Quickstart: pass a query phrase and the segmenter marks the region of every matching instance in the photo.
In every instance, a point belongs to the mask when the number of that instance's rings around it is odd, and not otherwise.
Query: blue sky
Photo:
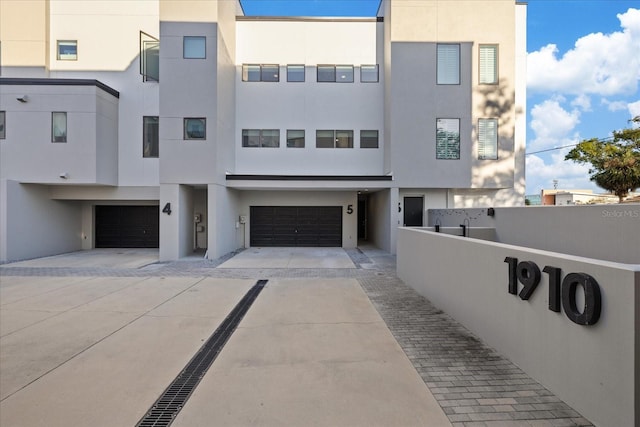
[[[554,179],[558,179],[558,187],[564,189],[592,189],[598,192],[604,192],[588,180],[588,167],[562,160],[569,148],[553,150],[553,148],[574,144],[583,139],[594,137],[605,138],[614,130],[630,126],[629,119],[640,114],[640,2],[621,0],[529,0],[527,32],[528,71],[527,110],[527,152],[534,153],[543,150],[552,150],[527,156],[527,194],[537,194],[543,188],[552,188]],[[375,16],[380,0],[241,0],[246,15],[298,16]]]

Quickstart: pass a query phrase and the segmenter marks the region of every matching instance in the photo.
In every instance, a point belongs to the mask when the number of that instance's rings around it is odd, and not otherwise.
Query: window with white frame
[[[6,112],[4,111],[0,111],[0,139],[5,139],[6,137]]]
[[[251,82],[279,82],[279,64],[243,64],[242,73],[242,81]]]
[[[140,73],[143,77],[144,82],[150,81],[155,82],[159,82],[159,40],[156,38],[140,30],[139,36],[140,52]]]
[[[287,148],[305,148],[305,130],[287,130]]]
[[[325,82],[348,83],[352,83],[354,80],[354,69],[353,65],[317,65],[317,82]]]
[[[206,118],[184,118],[183,124],[184,128],[183,140],[206,140]]]
[[[493,44],[489,45],[479,45],[479,84],[498,84],[498,45]]]
[[[353,148],[353,130],[316,130],[316,148]]]
[[[67,143],[67,112],[52,112],[51,129],[51,141],[55,143]]]
[[[437,84],[442,85],[456,85],[460,84],[460,44],[437,44]]]
[[[143,116],[143,158],[159,158],[159,120],[158,116]]]
[[[373,65],[360,65],[360,82],[365,83],[377,83],[379,80],[379,68],[377,64]]]
[[[280,144],[280,133],[279,129],[242,129],[242,147],[250,147],[278,148]]]
[[[436,159],[460,159],[460,119],[438,118],[436,125]]]
[[[69,60],[73,61],[77,60],[77,40],[57,40],[57,60]]]
[[[183,59],[206,59],[206,36],[183,36]]]
[[[305,65],[288,64],[287,67],[287,82],[305,82]]]
[[[479,119],[478,124],[478,158],[481,160],[496,160],[498,157],[498,119]]]
[[[360,130],[360,148],[379,148],[378,138],[379,134],[378,130]]]

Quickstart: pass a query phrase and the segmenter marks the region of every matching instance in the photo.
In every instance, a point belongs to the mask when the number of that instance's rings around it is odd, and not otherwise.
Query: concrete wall
[[[496,349],[597,426],[631,426],[640,424],[640,381],[640,357],[638,350],[640,319],[640,265],[626,265],[567,255],[413,229],[401,228],[398,240],[398,274],[401,279],[461,323],[490,346]],[[527,302],[508,292],[508,267],[504,257],[514,257],[521,261],[534,261],[541,270],[546,266],[561,268],[563,277],[572,272],[588,273],[598,282],[602,296],[602,309],[599,321],[589,327],[571,322],[564,312],[558,313],[548,310],[549,275],[542,273],[540,284]],[[571,239],[572,233],[561,226],[554,226],[555,233]],[[583,307],[584,297],[581,290],[576,299],[578,307]]]
[[[390,190],[384,190],[369,194],[369,213],[368,222],[369,242],[382,249],[390,251],[391,245],[391,237],[390,232],[392,227],[395,228],[396,224],[391,224],[392,212],[390,205]]]
[[[239,214],[245,210],[242,206],[240,200],[241,196],[240,192],[216,184],[208,185],[209,203],[209,215],[211,224],[215,224],[215,228],[210,227],[209,234],[208,257],[212,259],[220,257],[241,247],[245,247],[244,241],[245,231],[248,235],[248,228],[249,224],[243,225],[239,224]]]
[[[623,263],[640,264],[640,204],[617,204],[611,205],[568,206],[537,206],[506,208],[495,208],[495,217],[489,217],[486,209],[430,210],[429,215],[429,225],[434,226],[438,220],[441,226],[457,226],[466,220],[471,227],[495,227],[498,241],[503,243],[529,247],[538,249]]]
[[[79,250],[82,246],[82,224],[81,205],[75,202],[52,200],[49,195],[49,187],[29,184],[23,184],[10,180],[0,180],[0,198],[3,202],[0,207],[0,242],[0,261],[11,261],[52,255]]]

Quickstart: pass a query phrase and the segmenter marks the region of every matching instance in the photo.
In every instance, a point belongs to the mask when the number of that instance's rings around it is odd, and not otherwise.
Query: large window
[[[287,82],[305,82],[305,65],[287,65]]]
[[[479,45],[479,84],[498,84],[498,45]]]
[[[143,116],[143,158],[157,158],[159,154],[159,120],[157,116]]]
[[[437,119],[436,134],[436,159],[460,159],[460,140],[459,119],[446,119]]]
[[[52,118],[51,125],[52,123],[51,132],[52,134],[51,141],[57,143],[67,143],[67,112],[52,112]]]
[[[242,129],[242,147],[264,147],[277,148],[280,144],[280,131],[277,129]]]
[[[4,111],[0,111],[0,139],[5,139],[6,137],[6,112]]]
[[[460,84],[460,44],[437,44],[437,84],[444,85],[456,85]]]
[[[256,82],[260,81],[267,82],[279,82],[279,64],[243,64],[242,73],[242,81]]]
[[[183,36],[183,58],[188,59],[206,59],[206,37],[202,36]]]
[[[57,60],[77,60],[77,40],[57,40]]]
[[[478,158],[482,160],[496,160],[498,157],[498,119],[479,119],[478,124]]]
[[[354,82],[354,70],[353,65],[317,65],[317,82],[327,82],[350,83]]]
[[[353,148],[353,130],[316,130],[316,148]]]
[[[378,65],[360,65],[360,81],[364,83],[374,83],[379,81],[379,76]]]
[[[184,140],[202,140],[206,139],[206,118],[184,118]]]
[[[378,136],[379,134],[378,130],[360,130],[360,148],[379,148]]]
[[[305,148],[305,130],[287,130],[287,148]]]
[[[143,81],[150,81],[159,82],[159,40],[144,32],[140,31],[140,73],[143,77]]]

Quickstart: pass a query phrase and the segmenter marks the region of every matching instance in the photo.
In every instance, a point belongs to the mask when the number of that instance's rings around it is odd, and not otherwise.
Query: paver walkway
[[[394,336],[455,427],[540,426],[592,426],[587,420],[505,358],[485,345],[459,324],[399,280],[395,273],[395,258],[384,251],[369,248],[346,250],[356,268],[218,268],[235,254],[214,261],[202,260],[150,264],[141,268],[65,267],[41,267],[0,265],[0,276],[101,276],[114,277],[181,276],[249,279],[292,278],[350,278],[357,279]]]

